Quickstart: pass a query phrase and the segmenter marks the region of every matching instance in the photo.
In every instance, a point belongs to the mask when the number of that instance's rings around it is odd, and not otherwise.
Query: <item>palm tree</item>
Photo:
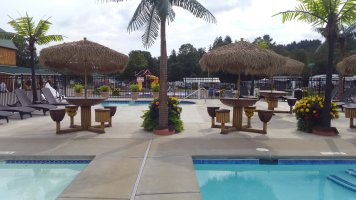
[[[333,64],[335,45],[336,40],[338,37],[340,27],[345,25],[348,26],[356,23],[356,0],[343,0],[345,1],[337,0],[296,0],[301,3],[295,7],[295,10],[290,10],[278,13],[274,16],[278,15],[282,15],[282,22],[290,21],[295,19],[306,22],[311,24],[315,27],[321,27],[325,28],[325,33],[326,41],[328,45],[328,56],[326,70],[325,104],[324,107],[325,111],[323,113],[321,126],[326,127],[331,127],[331,117],[329,113],[331,109],[332,74]]]
[[[160,52],[161,53],[160,60],[160,92],[159,96],[160,100],[159,113],[159,124],[157,129],[164,129],[168,128],[168,108],[167,103],[168,99],[167,92],[168,87],[167,84],[167,60],[166,37],[166,24],[175,20],[175,13],[172,6],[177,6],[189,11],[196,17],[201,18],[209,22],[216,23],[216,19],[209,10],[208,10],[196,0],[141,0],[127,28],[129,32],[137,30],[143,27],[146,29],[142,37],[143,46],[147,48],[152,45],[158,36],[159,31],[160,29],[160,37],[161,41]],[[107,0],[107,2],[120,2],[124,0]]]
[[[340,54],[339,55],[339,60],[341,61],[345,57],[346,49],[346,45],[349,44],[353,43],[353,40],[356,39],[356,24],[353,24],[347,27],[341,25],[341,27],[337,30],[340,30],[336,42],[338,46]],[[339,74],[339,85],[338,91],[339,97],[343,95],[344,84],[343,80],[344,76],[343,74]],[[325,34],[325,28],[320,28],[316,29],[316,31],[324,36]],[[324,42],[317,48],[316,52],[318,52],[323,48],[326,46],[326,42]]]
[[[63,41],[63,35],[45,35],[49,29],[51,24],[48,20],[50,18],[45,19],[41,19],[36,27],[33,17],[29,17],[26,12],[26,16],[15,19],[11,18],[11,20],[7,23],[12,26],[16,33],[6,32],[0,32],[0,39],[6,39],[13,40],[16,44],[25,42],[28,43],[28,49],[30,53],[31,78],[32,80],[31,85],[33,96],[33,100],[34,102],[38,100],[37,96],[36,87],[35,73],[34,64],[35,66],[34,59],[34,54],[36,50],[35,44],[41,45],[46,44],[53,41]]]

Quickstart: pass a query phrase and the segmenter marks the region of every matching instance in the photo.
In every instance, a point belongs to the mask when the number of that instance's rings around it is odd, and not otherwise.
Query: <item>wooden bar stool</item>
[[[263,129],[262,133],[265,134],[267,134],[267,124],[271,119],[273,114],[273,110],[258,110],[258,114],[259,118],[263,123]]]
[[[115,114],[117,110],[117,107],[115,106],[104,106],[105,109],[109,109],[110,111],[110,120],[108,125],[105,126],[109,127],[112,127],[112,118]]]
[[[77,105],[67,105],[66,107],[65,105],[65,110],[67,114],[70,118],[70,128],[74,128],[75,127],[74,122],[74,117],[77,113],[78,107]]]
[[[64,108],[58,108],[54,109],[50,109],[50,115],[52,119],[52,120],[56,122],[56,134],[60,134],[61,132],[60,127],[60,123],[64,118],[66,112]]]
[[[244,107],[244,110],[245,114],[247,117],[248,118],[247,125],[246,127],[249,128],[251,128],[251,119],[254,114],[254,113],[256,109],[256,107],[254,106],[246,106],[248,107]]]
[[[356,107],[347,106],[343,107],[345,108],[345,118],[349,118],[350,119],[349,126],[351,128],[356,128],[356,126],[354,124],[353,119],[356,118]]]
[[[220,110],[215,110],[216,116],[216,121],[219,123],[221,123],[221,134],[225,134],[228,133],[225,127],[225,123],[231,122],[230,121],[230,110],[224,109],[218,109]]]
[[[220,108],[221,107],[207,107],[207,109],[208,113],[211,118],[211,128],[217,128],[217,125],[216,127],[215,122],[216,112],[214,112]]]
[[[293,112],[293,107],[296,103],[297,99],[295,98],[287,98],[287,102],[290,107],[290,114],[294,113]]]
[[[99,122],[101,123],[100,126],[100,131],[101,133],[105,133],[105,129],[104,131],[105,126],[105,122],[109,122],[110,120],[110,109],[95,109],[95,122]]]

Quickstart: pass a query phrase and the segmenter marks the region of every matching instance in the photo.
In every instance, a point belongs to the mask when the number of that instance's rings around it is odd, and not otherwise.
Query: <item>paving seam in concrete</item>
[[[149,143],[146,150],[142,163],[140,168],[139,173],[137,177],[136,182],[135,182],[133,190],[131,194],[130,200],[135,200],[136,192],[137,194],[138,185],[140,181],[141,177],[143,173],[144,168],[148,155],[151,145],[152,141],[152,139],[150,139]]]
[[[138,194],[137,196],[149,196],[160,195],[175,194],[201,194],[198,192],[170,192],[168,193],[149,193],[145,194],[147,193]]]

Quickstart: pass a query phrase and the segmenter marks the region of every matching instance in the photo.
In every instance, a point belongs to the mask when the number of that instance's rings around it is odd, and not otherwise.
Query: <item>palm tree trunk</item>
[[[165,25],[166,20],[163,18],[161,18],[161,26],[160,30],[161,38],[161,44],[160,71],[160,91],[159,96],[160,100],[159,109],[159,127],[157,128],[162,129],[168,128],[168,108],[167,101],[168,103],[167,88],[167,59],[166,38],[166,23]]]
[[[31,85],[33,98],[33,102],[34,102],[38,101],[37,94],[36,82],[35,75],[35,70],[34,55],[35,49],[33,40],[32,42],[31,40],[29,44],[30,56],[31,73],[31,80],[32,78]]]
[[[331,118],[330,114],[331,108],[331,101],[332,81],[332,75],[333,63],[334,51],[336,35],[334,30],[330,30],[327,37],[328,47],[328,56],[326,72],[326,78],[325,95],[324,108],[322,116],[322,126],[325,127],[330,127],[331,125]]]

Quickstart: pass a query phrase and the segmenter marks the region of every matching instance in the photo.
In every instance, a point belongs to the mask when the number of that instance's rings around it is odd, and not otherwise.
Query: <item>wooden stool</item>
[[[231,122],[230,121],[230,110],[224,109],[220,109],[215,111],[216,113],[216,121],[219,123],[221,123],[221,134],[225,134],[228,132],[225,129],[225,123]]]
[[[290,107],[290,114],[294,113],[293,112],[293,107],[296,103],[297,99],[295,98],[287,98],[287,102]]]
[[[117,107],[115,106],[104,106],[105,109],[109,109],[110,111],[110,120],[108,125],[105,126],[109,127],[112,127],[112,118],[115,114],[117,110]]]
[[[78,106],[74,105],[67,105],[66,107],[65,105],[65,110],[68,115],[70,118],[70,127],[73,128],[75,127],[74,122],[74,116],[77,114]]]
[[[354,126],[353,119],[356,118],[356,107],[349,107],[345,106],[344,109],[345,107],[345,116],[346,118],[350,118],[350,123],[349,127],[352,128],[356,128],[356,126]]]
[[[247,128],[251,128],[251,117],[253,116],[256,109],[256,107],[254,106],[246,106],[248,107],[244,107],[244,111],[246,116],[247,116],[248,119],[247,124]]]
[[[58,108],[54,109],[50,109],[50,115],[52,119],[52,120],[56,122],[56,134],[60,134],[61,132],[60,127],[60,123],[64,118],[66,112],[64,108]]]
[[[211,128],[216,128],[217,126],[216,127],[215,122],[216,112],[214,112],[220,108],[221,107],[207,107],[207,109],[208,113],[211,118]]]
[[[110,109],[95,109],[95,122],[100,122],[101,124],[100,123],[100,128],[103,134],[104,132],[105,134],[105,129],[104,131],[105,126],[105,122],[109,122],[110,120]]]
[[[267,133],[267,124],[271,119],[273,114],[273,110],[258,110],[258,114],[259,118],[263,123],[263,128],[262,133],[265,134]]]

